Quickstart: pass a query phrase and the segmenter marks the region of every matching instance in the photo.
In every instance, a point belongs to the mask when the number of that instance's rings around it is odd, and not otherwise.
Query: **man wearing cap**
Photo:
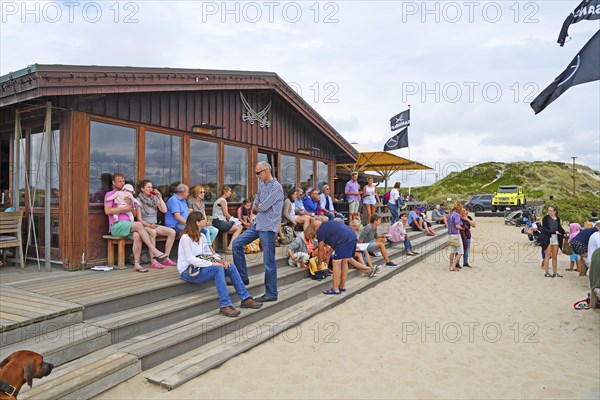
[[[358,172],[355,171],[351,173],[351,180],[346,183],[345,187],[345,191],[346,199],[349,204],[349,220],[359,219],[359,209],[360,203],[359,203],[361,196],[360,187],[357,181],[358,177]]]

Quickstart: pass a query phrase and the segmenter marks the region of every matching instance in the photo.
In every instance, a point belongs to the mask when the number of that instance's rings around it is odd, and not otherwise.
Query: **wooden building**
[[[356,162],[358,154],[350,144],[275,73],[259,72],[156,68],[55,65],[35,65],[0,77],[0,157],[3,207],[16,206],[11,199],[18,195],[18,207],[26,211],[25,232],[29,237],[28,256],[44,258],[44,234],[51,230],[49,247],[52,261],[62,263],[65,269],[78,267],[83,253],[90,264],[98,264],[106,258],[106,244],[102,237],[107,231],[107,219],[103,212],[103,194],[110,189],[110,175],[117,171],[124,173],[128,182],[135,184],[149,178],[167,200],[178,183],[209,185],[212,197],[207,202],[217,199],[220,186],[230,185],[235,193],[230,206],[257,192],[257,182],[253,172],[255,163],[264,159],[274,166],[274,174],[286,189],[333,183],[336,164]],[[45,195],[49,188],[51,194],[48,202]],[[32,239],[36,231],[37,245]]]

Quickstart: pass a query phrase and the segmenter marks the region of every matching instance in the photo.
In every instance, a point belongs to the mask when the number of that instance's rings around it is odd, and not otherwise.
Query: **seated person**
[[[220,314],[230,317],[237,317],[241,313],[232,306],[232,302],[227,290],[226,277],[229,277],[241,301],[241,308],[259,309],[263,304],[254,300],[246,288],[234,264],[221,260],[219,255],[213,252],[205,236],[200,231],[206,223],[203,215],[199,212],[192,212],[188,217],[179,244],[177,266],[181,279],[193,283],[199,283],[214,280],[219,298],[220,306]]]
[[[357,244],[357,249],[355,253],[355,257],[351,260],[349,258],[348,262],[350,265],[364,273],[365,277],[373,277],[380,270],[378,265],[373,266],[369,252],[365,250],[359,250]],[[350,228],[355,232],[359,232],[361,224],[360,220],[356,219],[349,223]]]
[[[201,212],[207,222],[206,226],[201,231],[206,237],[210,244],[212,245],[219,232],[212,224],[207,218],[205,208],[205,197],[207,192],[207,188],[203,185],[197,185],[192,189],[191,194],[187,200],[188,206],[188,213],[195,212]]]
[[[397,264],[393,263],[388,256],[385,244],[387,241],[386,237],[378,234],[377,232],[377,228],[381,223],[381,217],[377,214],[373,214],[370,219],[370,223],[364,228],[359,237],[359,243],[368,243],[367,251],[370,252],[380,251],[388,267],[397,267]]]
[[[311,226],[307,226],[302,234],[299,234],[289,245],[287,248],[288,257],[288,264],[291,266],[295,266],[301,268],[308,268],[308,262],[310,258],[317,256],[317,251],[318,243],[316,239],[316,235],[314,230]]]
[[[333,204],[333,201],[330,195],[330,190],[329,185],[323,185],[323,191],[319,197],[319,205],[323,212],[323,215],[327,217],[330,221],[336,218],[341,218],[343,221],[344,216],[336,211]]]
[[[319,193],[318,189],[314,189],[309,192],[308,191],[306,196],[303,201],[306,212],[310,213],[311,217],[323,221],[327,221],[330,219],[323,215],[322,216],[322,211],[320,205]]]
[[[233,234],[232,238],[226,250],[227,253],[232,254],[232,245],[235,240],[241,233],[243,229],[241,223],[237,223],[228,212],[228,205],[227,200],[231,195],[232,192],[230,186],[224,185],[220,191],[221,195],[215,202],[213,205],[212,214],[212,220],[213,226],[217,228],[219,231]]]
[[[304,196],[303,195],[304,191],[300,188],[296,188],[296,197],[294,203],[295,208],[294,211],[297,215],[306,215],[310,216],[310,213],[305,210],[303,200]]]
[[[598,212],[597,211],[593,211],[591,212],[591,216],[588,220],[588,222],[595,222],[599,220],[598,216]]]
[[[178,235],[184,229],[189,211],[187,200],[189,193],[189,189],[187,185],[183,184],[179,184],[176,189],[176,191],[167,202],[167,211],[165,214],[165,225],[170,228],[174,229]]]
[[[135,193],[133,186],[130,184],[125,184],[121,190],[115,192],[111,195],[105,198],[109,201],[114,201],[116,208],[130,206],[132,209],[132,211],[126,213],[130,221],[134,221],[134,213],[140,205],[139,201],[133,197]],[[112,215],[115,222],[119,220],[119,215]]]
[[[434,210],[432,212],[432,219],[435,223],[442,224],[446,226],[447,225],[447,221],[446,210],[444,209],[445,205],[444,203],[440,203],[440,204],[436,206]]]
[[[237,217],[240,221],[242,225],[245,229],[249,228],[252,224],[254,219],[254,215],[251,209],[252,202],[247,198],[242,201],[242,205],[238,208],[237,213]]]
[[[409,212],[407,220],[408,224],[416,231],[426,231],[428,236],[435,236],[435,231],[431,228],[431,224],[425,220],[423,216],[424,210],[420,207]]]
[[[291,189],[288,193],[288,195],[284,203],[282,215],[282,219],[284,223],[289,223],[294,227],[298,224],[303,224],[303,231],[307,228],[310,222],[310,215],[300,215],[296,213],[296,203],[299,193],[296,189]],[[282,237],[283,233],[279,236]]]

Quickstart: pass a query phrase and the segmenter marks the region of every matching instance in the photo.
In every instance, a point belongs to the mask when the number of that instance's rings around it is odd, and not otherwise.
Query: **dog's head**
[[[43,361],[43,356],[35,352],[27,350],[22,350],[13,353],[2,361],[0,364],[0,370],[2,374],[9,369],[15,368],[16,369],[22,370],[23,378],[28,385],[32,387],[34,377],[35,378],[42,378],[49,375],[55,365]],[[12,382],[8,382],[9,384],[13,384]]]

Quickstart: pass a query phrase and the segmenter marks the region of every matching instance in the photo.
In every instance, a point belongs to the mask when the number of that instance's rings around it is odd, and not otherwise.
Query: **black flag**
[[[540,112],[569,88],[576,85],[597,80],[600,80],[600,29],[586,44],[571,62],[565,71],[564,71],[546,88],[532,101],[530,105],[537,115]]]
[[[583,20],[591,20],[600,19],[600,0],[583,0],[575,9],[566,19],[563,24],[562,28],[557,41],[562,48],[568,35],[568,29],[570,25],[579,22]]]
[[[406,127],[410,125],[410,109],[408,109],[396,115],[390,119],[390,126],[392,131],[393,131]]]
[[[408,147],[408,128],[406,128],[401,131],[388,140],[384,146],[384,151],[388,151]]]

